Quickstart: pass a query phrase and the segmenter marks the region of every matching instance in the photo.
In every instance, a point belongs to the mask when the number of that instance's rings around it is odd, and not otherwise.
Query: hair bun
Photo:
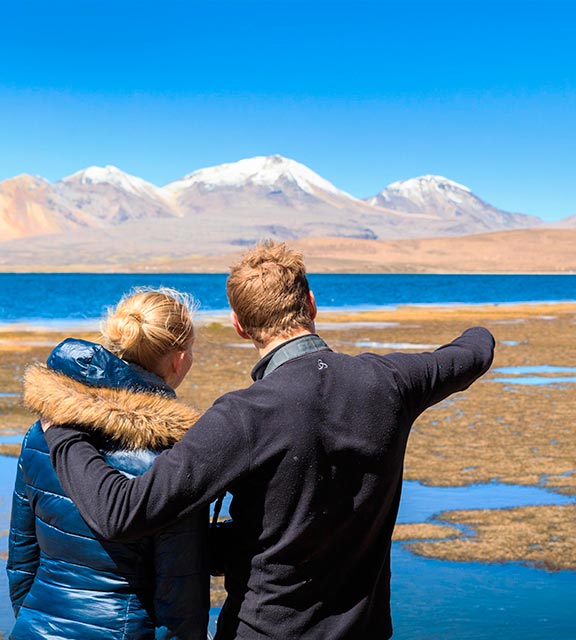
[[[134,310],[127,314],[128,318],[130,318],[141,324],[142,323],[143,323],[145,319],[143,314],[138,310]]]
[[[142,313],[138,311],[131,311],[125,315],[121,314],[117,317],[116,327],[117,335],[117,341],[122,350],[129,350],[133,348],[145,337],[144,324],[145,319]]]

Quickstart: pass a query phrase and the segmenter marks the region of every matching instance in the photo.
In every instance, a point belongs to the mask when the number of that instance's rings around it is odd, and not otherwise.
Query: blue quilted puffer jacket
[[[9,638],[13,640],[143,640],[171,638],[191,640],[206,640],[209,605],[209,577],[207,563],[208,509],[201,509],[190,517],[170,524],[153,535],[127,542],[108,542],[100,539],[86,525],[72,502],[62,490],[50,461],[49,452],[39,421],[31,427],[25,437],[19,462],[13,500],[7,568],[11,598],[17,621]],[[70,424],[76,423],[90,429],[110,464],[128,475],[142,474],[162,450],[174,444],[197,419],[197,413],[176,401],[174,392],[161,379],[145,370],[119,359],[99,345],[69,338],[52,351],[47,367],[33,364],[26,374],[24,395],[28,405],[41,409],[57,403]],[[140,405],[138,421],[126,421],[121,408],[134,402],[136,397]],[[68,397],[71,384],[81,393],[72,404]]]

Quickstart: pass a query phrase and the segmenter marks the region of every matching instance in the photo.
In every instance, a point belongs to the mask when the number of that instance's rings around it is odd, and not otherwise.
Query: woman
[[[156,532],[153,536],[117,543],[103,542],[87,527],[71,500],[63,492],[54,473],[40,423],[36,422],[25,436],[17,472],[9,540],[8,578],[16,622],[10,636],[11,640],[91,640],[172,638],[197,640],[206,638],[209,607],[209,578],[207,564],[208,508]],[[159,453],[179,440],[199,415],[176,400],[174,392],[191,368],[194,333],[190,300],[184,295],[168,289],[139,291],[125,298],[109,313],[102,332],[105,346],[71,338],[56,346],[46,364],[30,366],[25,377],[24,399],[27,406],[62,423],[76,423],[90,429],[110,464],[129,475],[143,474]],[[121,409],[139,403],[139,420],[127,420]],[[71,384],[80,392],[81,401],[68,399]]]

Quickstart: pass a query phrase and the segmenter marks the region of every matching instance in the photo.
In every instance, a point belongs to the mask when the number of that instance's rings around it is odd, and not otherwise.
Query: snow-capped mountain
[[[428,215],[442,223],[442,235],[459,235],[489,231],[530,227],[538,225],[541,221],[536,217],[502,211],[480,199],[467,187],[441,176],[425,175],[416,178],[392,183],[377,195],[366,200],[370,205],[411,213]]]
[[[194,171],[178,181],[172,183],[165,188],[176,191],[188,188],[194,185],[203,185],[206,190],[222,187],[242,188],[251,185],[272,188],[281,184],[293,184],[308,193],[313,194],[319,191],[324,191],[354,200],[356,199],[340,190],[304,165],[293,160],[277,155],[273,156],[261,156],[245,159],[232,163],[223,164]]]
[[[173,204],[160,188],[138,177],[128,174],[113,166],[109,165],[104,167],[93,166],[73,174],[58,182],[55,186],[65,198],[72,202],[74,206],[83,210],[96,219],[106,223],[117,224],[135,219],[172,217],[176,214]]]
[[[179,199],[190,200],[190,196],[204,196],[215,193],[232,192],[237,197],[242,193],[274,198],[280,195],[293,204],[311,197],[334,203],[339,203],[343,206],[354,206],[360,203],[358,199],[341,190],[304,165],[295,161],[278,155],[255,157],[198,170],[189,174],[183,178],[165,186],[163,190]]]
[[[199,170],[163,187],[163,191],[177,203],[183,217],[192,217],[197,225],[209,235],[215,235],[218,227],[220,236],[234,237],[237,244],[248,244],[267,236],[283,239],[291,239],[303,237],[336,236],[375,239],[387,224],[385,216],[398,217],[395,212],[377,211],[362,201],[339,189],[304,165],[280,155],[255,157]]]
[[[0,182],[0,238],[3,264],[13,254],[22,264],[33,255],[49,263],[54,252],[100,264],[121,255],[121,260],[145,260],[158,255],[176,257],[221,254],[268,237],[283,240],[308,238],[391,239],[455,236],[533,226],[542,222],[536,218],[501,211],[481,200],[466,187],[440,176],[425,176],[392,184],[376,196],[365,201],[346,193],[301,163],[279,156],[259,156],[195,171],[163,187],[158,187],[112,166],[87,168],[52,184],[41,178],[23,176]],[[48,242],[44,234],[52,234]]]
[[[411,212],[424,213],[429,212],[431,203],[438,202],[444,205],[448,202],[452,202],[455,207],[459,206],[465,199],[470,197],[471,192],[469,188],[441,176],[427,175],[403,181],[398,181],[389,185],[377,195],[367,200],[370,204],[381,206],[385,205]]]
[[[110,185],[121,189],[126,192],[141,196],[147,196],[153,198],[163,197],[160,189],[148,182],[138,177],[126,173],[111,165],[107,165],[104,167],[92,166],[64,178],[61,182],[68,184],[87,185]]]

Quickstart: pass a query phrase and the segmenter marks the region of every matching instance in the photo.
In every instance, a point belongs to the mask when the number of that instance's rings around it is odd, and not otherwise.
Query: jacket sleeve
[[[51,452],[52,462],[62,486],[74,502],[88,525],[103,538],[112,540],[135,538],[152,533],[180,517],[208,504],[250,470],[251,457],[250,441],[241,418],[243,412],[224,396],[211,407],[174,447],[158,456],[149,470],[136,478],[129,478],[108,466],[86,435],[72,428],[63,426],[51,426],[45,433]]]
[[[399,387],[402,390],[407,409],[413,420],[427,408],[441,401],[453,393],[465,390],[489,369],[493,359],[495,342],[491,333],[483,327],[473,327],[463,332],[462,336],[430,353],[411,354],[397,353],[385,356],[387,362],[393,366],[396,371]]]
[[[208,522],[209,515],[207,509],[200,509],[189,517],[179,520],[157,533],[154,538],[155,554],[155,590],[154,601],[157,627],[156,640],[205,640],[207,636],[207,629],[210,605],[207,540]]]
[[[17,473],[13,497],[9,537],[7,571],[10,596],[15,616],[17,617],[23,601],[29,591],[34,580],[39,563],[39,548],[35,532],[35,518],[26,491],[21,456],[18,462]]]

